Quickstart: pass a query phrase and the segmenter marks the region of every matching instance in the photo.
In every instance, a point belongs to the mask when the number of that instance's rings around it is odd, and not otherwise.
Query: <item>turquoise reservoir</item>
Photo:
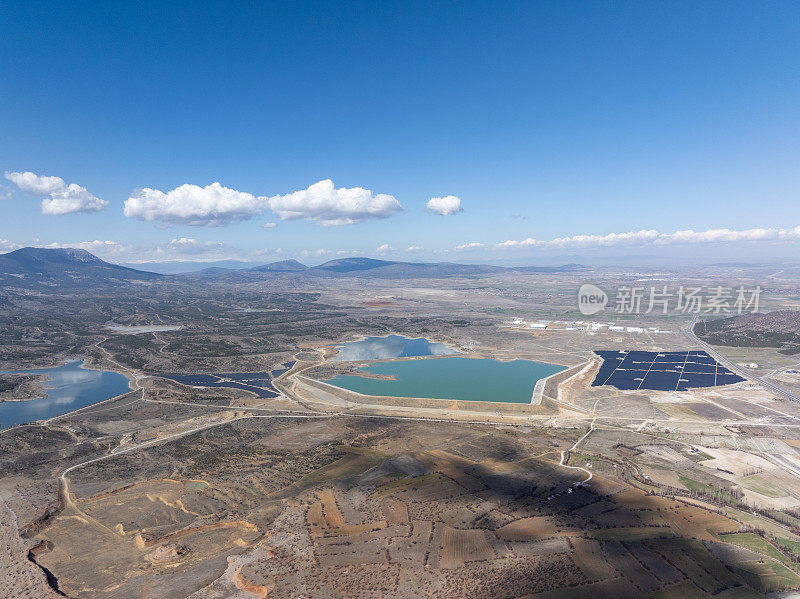
[[[526,360],[503,362],[490,359],[473,359],[461,357],[414,359],[375,363],[361,369],[366,372],[383,375],[393,375],[396,380],[378,380],[349,375],[340,375],[324,382],[366,395],[518,403],[530,403],[533,391],[537,381],[564,370],[564,366]]]

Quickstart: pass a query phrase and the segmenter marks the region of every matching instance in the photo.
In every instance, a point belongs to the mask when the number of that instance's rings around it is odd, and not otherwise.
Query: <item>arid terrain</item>
[[[271,1],[263,2],[0,2],[0,589],[2,599],[800,599],[800,0],[644,2],[575,1],[455,2]]]
[[[680,391],[622,390],[592,384],[601,362],[594,350],[674,351],[704,349],[688,332],[693,315],[677,312],[632,315],[608,310],[588,318],[576,311],[576,290],[587,278],[609,290],[649,276],[646,285],[672,284],[683,277],[712,285],[756,284],[765,273],[743,269],[646,274],[609,268],[588,273],[522,273],[420,278],[317,278],[283,274],[253,280],[144,282],[94,293],[90,302],[79,288],[57,294],[5,289],[1,353],[3,370],[56,365],[78,357],[91,367],[123,373],[131,380],[131,392],[43,422],[0,430],[1,595],[17,597],[348,597],[753,597],[800,587],[800,405],[788,396],[800,392],[799,360],[775,347],[709,346],[719,360],[726,360],[747,379],[737,384]],[[331,374],[356,371],[370,362],[335,362],[336,344],[391,333],[444,343],[468,357],[541,360],[567,368],[538,387],[531,404],[363,396],[328,384]],[[267,372],[276,397],[261,397],[245,388],[180,383],[158,375]],[[784,279],[765,288],[762,310],[798,310],[797,281]],[[120,326],[155,326],[130,333]]]

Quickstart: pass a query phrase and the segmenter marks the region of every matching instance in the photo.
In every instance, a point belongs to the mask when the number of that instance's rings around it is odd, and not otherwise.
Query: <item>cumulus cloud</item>
[[[51,176],[39,176],[32,172],[6,172],[5,177],[17,185],[22,190],[38,194],[49,194],[62,190],[66,185],[64,180],[59,177]]]
[[[205,187],[189,184],[185,184],[165,193],[156,189],[145,188],[137,191],[126,200],[124,206],[124,213],[126,217],[147,221],[156,221],[165,224],[179,224],[197,226],[222,226],[238,220],[245,220],[264,211],[267,207],[266,198],[224,187],[220,183],[216,182]]]
[[[137,245],[126,244],[111,240],[95,240],[65,243],[57,242],[50,243],[42,246],[48,248],[79,248],[90,252],[107,261],[116,262],[141,263],[154,262],[195,261],[199,262],[236,259],[243,259],[239,252],[227,245],[216,241],[203,241],[185,237],[155,244]]]
[[[184,255],[191,255],[206,254],[220,251],[226,246],[222,243],[214,241],[199,241],[193,238],[182,237],[173,239],[167,244],[159,247],[161,251],[171,251]]]
[[[411,245],[413,246],[409,246],[406,250],[408,252],[415,252],[424,251],[425,247],[417,245]]]
[[[426,210],[431,213],[447,216],[456,214],[462,211],[461,200],[455,196],[449,195],[444,197],[436,197],[430,198],[426,204]]]
[[[274,196],[268,199],[269,208],[283,220],[303,219],[324,226],[334,226],[354,224],[371,218],[386,218],[402,210],[400,202],[393,196],[386,194],[375,194],[370,190],[358,187],[350,188],[335,188],[333,181],[327,178],[312,185],[306,189],[283,195]]]
[[[64,190],[51,194],[51,198],[46,198],[42,200],[41,210],[43,214],[56,215],[60,215],[85,212],[97,212],[102,210],[108,205],[107,201],[98,198],[91,194],[84,188],[75,184],[70,184]]]
[[[263,229],[264,228],[275,228],[277,225],[277,223],[273,222],[266,222],[261,225]]]
[[[283,255],[283,249],[279,247],[277,248],[264,248],[256,250],[253,254],[254,256],[258,257],[272,255]]]
[[[471,242],[463,244],[454,247],[454,249],[458,251],[473,249],[477,249],[485,247],[485,244],[478,242]]]
[[[121,248],[130,247],[111,240],[94,240],[70,244],[56,243],[54,242],[43,246],[49,248],[77,248],[84,249],[91,252],[101,252]]]
[[[393,251],[394,248],[388,244],[382,244],[382,245],[377,248],[376,247],[375,253],[380,255],[384,255],[388,253],[389,252]]]
[[[53,176],[39,176],[32,172],[6,172],[4,176],[22,190],[40,195],[45,194],[51,197],[42,199],[41,208],[42,214],[59,215],[84,212],[96,212],[102,210],[108,205],[107,201],[96,197],[81,186],[73,183],[67,184],[62,178]]]
[[[659,239],[656,243],[704,243],[723,242],[789,240],[794,240],[800,238],[800,225],[792,229],[774,228],[757,228],[745,230],[711,229],[700,232],[689,230],[678,231],[669,236],[665,236],[666,239]]]
[[[0,239],[0,251],[6,252],[15,250],[20,248],[21,246],[16,243],[6,239]]]
[[[661,233],[655,230],[644,230],[602,235],[581,235],[544,240],[529,238],[521,240],[509,240],[495,245],[495,249],[524,248],[538,247],[575,248],[651,245],[686,244],[752,241],[789,241],[800,240],[800,226],[791,229],[777,228],[760,228],[744,230],[716,229],[709,229],[705,231],[682,230],[671,233]]]

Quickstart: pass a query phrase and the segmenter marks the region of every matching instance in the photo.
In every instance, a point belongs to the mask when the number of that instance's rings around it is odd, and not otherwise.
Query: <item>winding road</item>
[[[694,328],[699,315],[695,314],[686,331],[687,336],[693,341],[703,347],[703,349],[718,361],[726,366],[733,371],[748,379],[756,381],[765,387],[787,398],[796,402],[800,402],[800,397],[793,394],[772,383],[754,375],[745,372],[694,334]]]

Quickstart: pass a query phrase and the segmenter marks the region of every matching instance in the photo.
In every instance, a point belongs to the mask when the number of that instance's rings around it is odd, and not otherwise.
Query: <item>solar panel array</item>
[[[595,351],[594,353],[603,358],[603,362],[592,386],[610,385],[622,390],[646,390],[683,391],[690,388],[709,387],[737,383],[746,380],[720,364],[705,351],[694,350],[690,351],[652,352],[630,350],[632,351]]]
[[[164,374],[160,376],[182,384],[192,386],[237,388],[250,391],[262,398],[273,398],[280,395],[271,381],[287,371],[295,362],[282,363],[283,368],[268,372],[252,373],[254,372],[207,374]]]

